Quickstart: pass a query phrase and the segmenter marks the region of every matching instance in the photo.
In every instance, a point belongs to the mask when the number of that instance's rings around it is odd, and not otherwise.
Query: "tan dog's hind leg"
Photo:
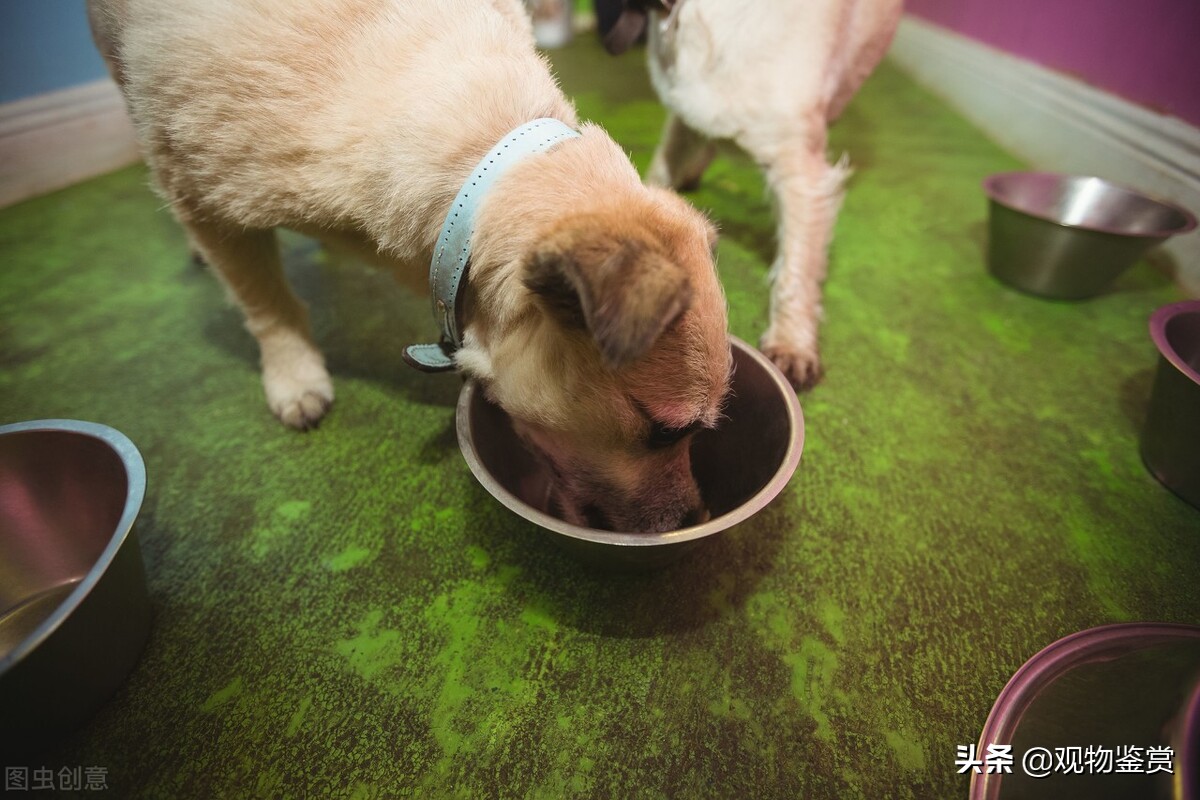
[[[648,170],[646,180],[648,184],[681,191],[688,191],[697,187],[704,172],[716,155],[716,147],[711,141],[685,124],[676,114],[670,113],[665,123],[663,133]]]
[[[334,399],[333,387],[320,352],[312,342],[309,332],[307,311],[286,283],[273,230],[245,230],[186,220],[185,224],[192,243],[220,277],[244,313],[247,328],[257,339],[261,353],[263,382],[269,406],[274,414],[288,426],[302,430],[314,427],[324,415]]]
[[[825,155],[826,136],[822,125],[820,132],[808,137],[806,145],[779,149],[770,159],[760,159],[777,204],[778,224],[778,251],[771,271],[772,283],[769,326],[759,345],[798,390],[811,388],[821,377],[818,343],[818,328],[822,314],[820,286],[826,275],[827,253],[842,196],[843,184],[850,170],[844,159],[831,166]]]

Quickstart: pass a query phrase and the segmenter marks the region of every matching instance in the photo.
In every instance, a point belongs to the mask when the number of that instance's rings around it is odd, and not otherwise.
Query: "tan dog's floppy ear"
[[[582,230],[561,230],[542,242],[527,265],[525,285],[542,299],[549,309],[568,322],[582,323],[592,334],[606,363],[614,368],[628,364],[646,353],[666,328],[688,308],[691,298],[691,287],[686,273],[680,266],[656,251],[647,242],[634,238],[615,239],[611,235],[589,236]]]

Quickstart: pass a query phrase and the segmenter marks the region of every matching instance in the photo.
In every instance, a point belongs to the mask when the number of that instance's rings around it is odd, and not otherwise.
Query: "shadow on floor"
[[[794,525],[784,510],[789,490],[753,519],[703,542],[680,559],[659,569],[639,572],[588,564],[553,540],[555,536],[517,519],[502,531],[477,529],[476,544],[497,552],[497,557],[519,568],[529,578],[509,588],[524,595],[523,601],[547,610],[557,623],[583,632],[606,637],[636,638],[695,631],[741,609],[763,577],[776,569],[784,536]],[[482,488],[476,488],[470,502],[473,509],[495,502]]]
[[[414,342],[435,340],[436,334],[426,298],[398,285],[390,273],[340,258],[330,265],[321,244],[310,240],[283,243],[286,275],[295,293],[309,309],[311,329],[335,384],[343,377],[367,380],[401,392],[408,399],[418,404],[451,407],[457,402],[459,382],[432,378],[409,367],[402,359],[402,347]],[[202,333],[209,342],[258,371],[260,361],[257,344],[244,326],[241,312],[232,303],[213,303]],[[180,268],[185,271],[185,279],[212,281],[212,296],[222,292],[208,267],[189,261]]]

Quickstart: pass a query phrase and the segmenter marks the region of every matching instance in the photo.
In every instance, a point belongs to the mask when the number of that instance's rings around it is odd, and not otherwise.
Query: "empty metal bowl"
[[[1200,789],[1196,772],[1200,759],[1200,627],[1180,624],[1122,623],[1089,629],[1060,639],[1033,656],[1011,678],[998,697],[986,721],[976,751],[976,759],[988,753],[988,746],[1011,746],[1011,771],[971,768],[970,800],[1038,799],[1055,800],[1200,800]],[[1040,758],[1026,762],[1026,754],[1041,747],[1052,757],[1048,765]],[[1155,760],[1148,757],[1149,747],[1159,752]],[[1169,751],[1170,764],[1162,763]]]
[[[1160,354],[1146,419],[1140,436],[1140,450],[1143,461],[1154,476],[1188,503],[1200,509],[1200,299],[1172,304],[1159,308],[1151,317],[1149,325],[1151,337]]]
[[[149,632],[150,613],[141,554],[132,527],[145,494],[145,467],[137,448],[122,433],[101,424],[68,420],[47,420],[0,426],[0,755],[31,750],[81,724],[116,690],[138,658]]]
[[[989,199],[989,237],[987,263],[991,274],[1007,284],[1031,294],[1058,299],[1085,299],[1101,293],[1148,250],[1172,236],[1195,228],[1197,219],[1185,209],[1096,178],[1037,172],[1015,172],[992,175],[982,184]]]
[[[731,394],[719,429],[696,433],[692,443],[692,470],[713,518],[703,524],[665,533],[621,533],[574,525],[552,515],[552,480],[518,438],[505,412],[489,402],[476,382],[465,383],[457,407],[457,430],[460,447],[471,471],[488,492],[509,509],[548,533],[554,541],[591,563],[626,568],[652,568],[675,560],[704,541],[750,518],[780,493],[799,464],[804,438],[803,415],[795,393],[778,369],[756,349],[730,336],[735,368]]]

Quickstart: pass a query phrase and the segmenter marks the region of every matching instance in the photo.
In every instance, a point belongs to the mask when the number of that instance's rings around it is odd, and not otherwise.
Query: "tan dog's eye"
[[[695,431],[699,428],[699,423],[683,427],[671,427],[659,422],[652,422],[650,435],[646,442],[649,449],[661,449],[676,443]]]

